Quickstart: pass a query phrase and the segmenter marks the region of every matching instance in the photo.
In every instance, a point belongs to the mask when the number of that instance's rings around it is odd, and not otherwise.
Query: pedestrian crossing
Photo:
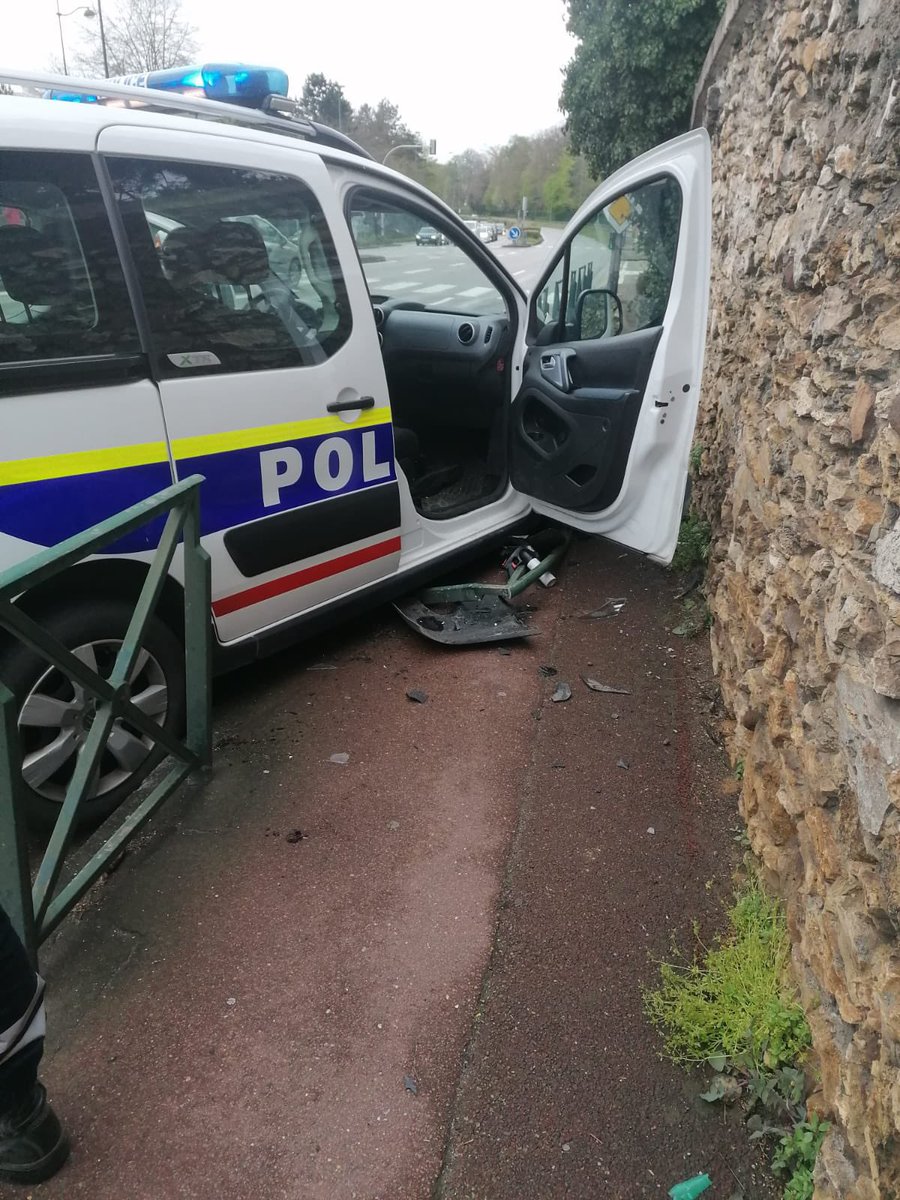
[[[429,277],[433,279],[435,272],[434,268],[412,268],[384,276],[374,273],[367,273],[367,282],[371,292],[393,299],[410,300],[434,306],[458,307],[461,311],[475,314],[484,311],[502,311],[504,303],[497,290],[488,284],[465,287],[467,280],[462,279],[457,283],[445,282],[435,283],[429,282]],[[459,267],[465,264],[446,264]]]

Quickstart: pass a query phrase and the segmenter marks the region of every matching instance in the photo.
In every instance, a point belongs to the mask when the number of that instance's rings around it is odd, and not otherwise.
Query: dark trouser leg
[[[5,911],[0,907],[0,1114],[15,1108],[33,1091],[43,1050],[43,1010],[40,1004],[39,980],[28,959],[26,952]]]
[[[0,1180],[27,1185],[41,1182],[56,1173],[68,1157],[69,1145],[56,1116],[47,1102],[44,1087],[36,1080],[43,1049],[45,1020],[43,1002],[43,983],[32,968],[25,951],[5,912],[0,907]]]

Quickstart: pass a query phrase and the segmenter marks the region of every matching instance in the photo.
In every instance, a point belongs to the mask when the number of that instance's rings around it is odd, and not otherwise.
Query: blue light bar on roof
[[[263,109],[268,95],[287,96],[289,82],[287,74],[280,69],[242,64],[211,63],[129,75],[113,78],[110,82],[189,95],[202,96],[217,101],[255,109]],[[50,94],[51,98],[84,103],[97,103],[100,97],[53,90]]]

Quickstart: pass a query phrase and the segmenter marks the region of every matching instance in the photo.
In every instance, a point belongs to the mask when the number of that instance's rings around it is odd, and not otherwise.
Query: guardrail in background
[[[23,783],[17,719],[18,701],[0,680],[0,899],[35,962],[38,945],[54,930],[124,846],[192,771],[211,762],[210,686],[211,670],[211,590],[209,557],[200,544],[199,487],[204,478],[196,474],[0,574],[0,625],[97,698],[96,714],[83,745],[42,860],[32,887],[20,796]],[[12,601],[15,597],[84,559],[125,534],[167,513],[165,525],[109,679],[104,680]],[[160,781],[59,893],[55,893],[81,804],[115,721],[123,718],[165,749],[174,762]],[[128,681],[138,660],[143,633],[159,601],[172,559],[183,536],[184,546],[184,613],[186,736],[182,742],[130,701]]]

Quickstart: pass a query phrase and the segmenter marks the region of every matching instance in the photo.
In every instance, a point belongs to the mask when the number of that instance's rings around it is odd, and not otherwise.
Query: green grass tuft
[[[678,541],[670,568],[677,573],[683,573],[705,565],[709,556],[711,533],[711,525],[694,512],[690,512],[681,522]]]
[[[666,1055],[677,1064],[699,1064],[720,1056],[754,1070],[773,1070],[800,1060],[810,1044],[810,1030],[804,1013],[791,991],[786,976],[790,947],[784,915],[778,901],[768,896],[754,880],[745,887],[728,913],[729,929],[710,949],[700,945],[702,956],[660,964],[660,985],[644,993],[644,1006],[648,1017],[663,1035]]]

